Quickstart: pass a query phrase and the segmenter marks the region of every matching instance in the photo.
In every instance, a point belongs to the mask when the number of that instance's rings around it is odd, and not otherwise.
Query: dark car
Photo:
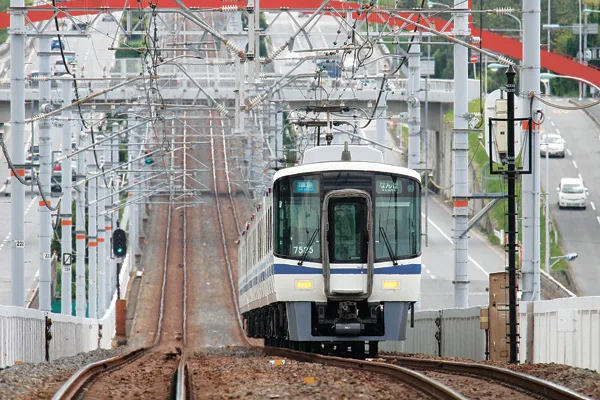
[[[54,197],[59,197],[62,193],[62,188],[61,184],[62,180],[62,177],[60,173],[58,174],[54,173],[51,177],[51,196]]]

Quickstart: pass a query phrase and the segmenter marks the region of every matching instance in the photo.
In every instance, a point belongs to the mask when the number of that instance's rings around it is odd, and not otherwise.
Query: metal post
[[[531,146],[533,157],[530,161],[532,172],[522,177],[522,276],[522,300],[528,301],[539,300],[540,295],[540,149],[539,128],[534,123]],[[540,93],[540,0],[523,0],[523,22],[524,34],[523,57],[520,89],[523,97],[529,99],[529,92]],[[533,98],[532,109],[534,113],[539,107],[539,102]]]
[[[461,308],[468,307],[468,235],[460,236],[468,227],[468,140],[468,100],[467,96],[468,86],[468,49],[458,44],[454,44],[454,71],[455,87],[454,110],[454,140],[453,159],[455,183],[453,188],[454,222],[454,227],[453,231],[455,256],[454,261],[454,306]],[[468,13],[456,13],[453,32],[456,38],[463,40],[469,35],[468,22]],[[461,0],[454,0],[454,10],[468,9],[467,5]]]
[[[129,240],[131,251],[131,255],[130,259],[132,263],[133,268],[137,267],[136,263],[136,259],[138,239],[138,232],[137,228],[138,226],[136,218],[137,204],[133,203],[130,208],[129,219]],[[129,136],[128,155],[129,160],[135,159],[139,152],[136,152],[137,146],[133,143],[138,143],[139,139],[137,128],[133,130]],[[140,170],[137,167],[137,163],[133,162],[129,164],[129,169],[133,172],[129,172],[129,181],[135,184],[137,181],[137,173],[132,171]],[[128,121],[128,128],[137,125],[136,117],[133,113],[133,110],[129,110]],[[128,199],[133,199],[135,187],[128,194]],[[171,134],[174,135],[174,129]],[[173,119],[173,125],[175,122]]]
[[[584,25],[583,29],[584,29],[583,39],[582,56],[583,61],[584,65],[587,61],[586,59],[587,45],[587,21],[588,13],[584,13]],[[582,93],[584,98],[586,97],[587,93],[587,85],[582,83]]]
[[[102,318],[108,306],[108,300],[106,297],[106,275],[107,271],[106,258],[106,249],[107,243],[106,238],[104,217],[97,215],[98,266],[97,267],[98,281],[97,285],[98,295],[98,317]],[[107,191],[105,183],[105,176],[97,178],[97,195],[99,199],[97,209],[98,214],[102,213],[105,209]],[[96,148],[96,156],[101,169],[97,172],[101,174],[104,167],[104,159],[102,145]],[[105,137],[98,135],[95,140],[100,141]]]
[[[111,140],[111,164],[114,169],[119,163],[119,136],[115,134],[119,131],[119,124],[115,121],[112,125],[112,131],[113,137]],[[116,169],[113,173],[113,186],[112,207],[116,209],[119,204],[119,175]],[[119,211],[111,212],[111,223],[113,227],[113,232],[119,225]],[[118,284],[119,275],[118,274],[112,274],[113,278],[111,289],[112,292]],[[115,259],[115,268],[118,269],[118,266]]]
[[[256,13],[253,0],[249,0],[248,5],[246,8],[248,13],[248,24],[247,28],[248,36],[248,50],[247,54],[259,59],[259,51],[260,47],[256,48],[256,19],[254,14]],[[251,60],[248,64],[248,79],[250,83],[254,83],[256,78],[255,64]]]
[[[112,209],[112,198],[111,194],[113,190],[113,183],[111,179],[111,175],[107,174],[102,181],[106,181],[107,186],[104,195],[108,197],[104,201],[104,206],[103,211],[105,212],[104,216],[105,236],[105,284],[104,288],[106,295],[106,306],[109,307],[112,297],[112,293],[115,264],[115,260],[112,256],[112,234],[113,230],[112,223],[112,216],[108,211]],[[112,154],[110,143],[110,140],[105,143],[103,147],[104,169],[107,170],[112,168],[113,166],[111,162]]]
[[[387,110],[386,97],[385,95],[380,98],[380,104],[378,108],[378,113],[376,121],[376,126],[377,142],[383,145],[387,144],[386,143],[387,125]],[[385,152],[382,152],[383,160],[385,164]],[[410,111],[410,104],[409,109]]]
[[[550,217],[549,210],[550,194],[549,179],[549,150],[547,146],[545,155],[546,161],[546,180],[545,184],[546,188],[545,211],[545,268],[547,273],[550,274],[550,247],[549,224]]]
[[[51,123],[49,118],[45,118],[40,120],[38,124],[39,132],[39,140],[40,162],[39,178],[41,191],[44,196],[39,204],[40,227],[39,240],[40,265],[39,276],[39,309],[43,311],[51,311],[51,283],[52,279],[51,274],[51,256],[52,220],[51,211],[45,204],[43,198],[49,203],[46,205],[51,207],[50,195],[51,197],[51,177],[53,169],[52,160]],[[50,76],[50,58],[47,53],[50,49],[50,37],[40,37],[40,52],[39,61],[40,75],[44,77]],[[51,81],[41,81],[39,84],[39,103],[40,113],[44,112],[45,105],[50,103]]]
[[[419,37],[413,36],[414,42],[410,45],[408,67],[409,65],[408,92],[408,168],[415,169],[421,168],[420,123],[420,102],[419,98],[420,84],[420,44],[413,43],[420,41]]]
[[[429,93],[429,69],[425,75],[425,120],[424,124],[425,136],[425,168],[429,170],[429,125],[428,121],[429,113],[429,99],[428,101]],[[428,219],[428,191],[429,171],[427,171],[425,181],[424,199],[425,201],[424,205],[425,219],[424,230],[425,246],[428,246],[428,228],[429,224]],[[431,57],[430,53],[431,45],[427,44],[427,59],[429,64],[431,61]],[[428,44],[431,42],[431,37],[428,35]],[[420,302],[419,300],[418,305],[420,310]]]
[[[76,190],[76,228],[75,232],[76,236],[76,316],[85,318],[86,304],[85,279],[86,275],[85,254],[86,250],[85,207],[85,186],[79,185]],[[77,165],[76,176],[78,181],[84,179],[86,175],[85,166],[85,152],[81,152],[76,155]],[[85,143],[82,132],[76,136],[76,145],[78,150]]]
[[[507,153],[508,208],[508,266],[507,271],[509,275],[509,347],[510,351],[509,358],[509,362],[514,363],[518,363],[517,309],[518,305],[516,296],[517,294],[517,279],[516,256],[517,250],[516,240],[517,236],[516,227],[516,191],[515,148],[514,107],[515,87],[514,80],[516,73],[511,65],[506,72],[507,80],[506,90],[507,94],[507,116],[508,120],[507,139],[508,146]]]
[[[97,186],[98,178],[88,180],[89,213],[88,230],[88,246],[89,268],[88,292],[89,300],[89,318],[98,318],[98,303],[97,280],[97,214],[98,207],[96,202],[97,196]],[[92,147],[88,160],[88,164],[90,177],[94,177],[97,172],[97,168]],[[91,143],[91,134],[88,141],[89,146]]]
[[[72,281],[72,191],[72,159],[66,158],[62,161],[61,168],[62,203],[60,211],[61,225],[61,264],[62,268],[61,295],[61,313],[65,314],[72,315],[72,291],[71,287]],[[66,155],[72,153],[72,113],[70,107],[62,111],[63,124],[62,147],[62,155]],[[61,81],[62,85],[62,98],[65,105],[70,104],[72,99],[72,88],[73,82],[70,80]]]
[[[26,36],[24,0],[10,0],[10,6],[12,10],[10,14],[10,66],[11,100],[10,104],[11,130],[10,155],[13,164],[23,165],[25,160],[25,121],[25,90],[24,86],[25,56],[25,40]],[[12,191],[10,204],[11,226],[11,304],[15,306],[24,307],[25,300],[24,267],[25,243],[24,221],[25,199],[25,188],[11,172],[11,187]],[[20,176],[24,177],[25,171],[22,167],[15,170]]]
[[[581,65],[583,62],[582,39],[582,32],[583,28],[582,23],[582,4],[581,0],[579,0],[578,3],[578,7],[579,13],[578,11],[579,29],[579,36],[578,40],[579,48],[579,52],[578,56],[579,62]],[[583,94],[583,85],[580,81],[579,84],[579,101],[583,100],[582,99]]]
[[[547,29],[547,51],[551,53],[551,29]],[[551,26],[551,0],[548,0],[548,13],[547,24]],[[550,93],[550,80],[548,80],[547,87],[548,91],[546,93],[549,97]]]

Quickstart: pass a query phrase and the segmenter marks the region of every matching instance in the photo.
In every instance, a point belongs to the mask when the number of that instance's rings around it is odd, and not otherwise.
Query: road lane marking
[[[577,164],[575,160],[572,161],[574,167],[577,169],[578,169],[578,168]]]
[[[558,129],[556,129],[556,133],[559,135],[561,135],[560,130]]]
[[[593,210],[596,211],[596,208],[593,202],[591,200],[590,204]]]
[[[551,124],[554,128],[555,124],[554,121],[550,121]]]
[[[566,151],[568,155],[568,156],[572,156],[572,154],[570,150],[568,148]]]
[[[440,227],[433,222],[430,218],[427,218],[427,221],[443,236],[446,240],[452,244],[454,244],[453,240],[442,231]],[[480,270],[488,277],[489,277],[489,273],[477,262],[470,256],[468,256],[468,260],[470,261]],[[425,216],[424,212],[422,215]]]
[[[597,218],[597,220],[599,223],[600,225],[600,216],[595,217]]]
[[[436,279],[435,275],[431,274],[430,273],[431,279]]]
[[[583,179],[581,174],[579,173],[578,172],[578,177],[583,183]]]

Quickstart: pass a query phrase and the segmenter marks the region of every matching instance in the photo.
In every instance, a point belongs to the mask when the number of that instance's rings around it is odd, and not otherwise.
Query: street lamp
[[[568,261],[573,261],[578,258],[578,254],[573,252],[574,253],[569,253],[565,255],[559,256],[551,257],[552,260],[555,260],[550,267],[551,268],[562,259],[564,259]],[[546,271],[549,273],[549,270]]]

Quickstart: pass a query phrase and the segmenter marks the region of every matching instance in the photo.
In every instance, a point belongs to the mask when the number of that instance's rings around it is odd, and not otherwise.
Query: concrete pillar
[[[86,294],[85,287],[86,269],[85,258],[86,248],[85,207],[86,201],[85,184],[77,185],[76,192],[76,228],[75,232],[76,236],[76,313],[77,317],[85,317],[86,307]],[[77,161],[76,180],[78,182],[84,180],[86,176],[86,156],[85,152],[79,152],[76,157]],[[83,132],[76,136],[76,145],[78,150],[83,147],[85,140]]]
[[[523,175],[522,180],[522,279],[522,300],[533,301],[540,299],[540,186],[540,137],[539,130],[534,124],[532,150],[533,160],[531,160],[532,174]],[[523,0],[523,58],[520,83],[523,98],[530,99],[529,93],[533,92],[540,95],[540,0]],[[532,109],[534,113],[539,107],[538,101],[533,99]]]
[[[454,306],[462,308],[468,307],[468,236],[461,238],[460,236],[466,229],[468,225],[468,202],[467,198],[469,194],[468,181],[468,55],[468,49],[458,44],[454,44],[454,66],[455,94],[454,105],[454,129],[453,133],[454,139],[453,159],[454,171],[453,203],[454,225],[453,234],[455,255],[454,262]],[[453,33],[456,38],[464,41],[469,34],[468,23],[468,13],[456,13],[455,16]],[[454,10],[468,10],[468,4],[460,0],[454,0]]]
[[[420,145],[421,139],[420,102],[419,98],[420,86],[420,44],[413,43],[410,48],[409,55],[408,104],[408,168],[415,169],[422,168],[421,163],[421,149]],[[415,37],[415,42],[420,41],[420,37]]]
[[[62,201],[60,210],[61,228],[61,265],[62,269],[61,292],[61,313],[69,315],[72,315],[72,265],[73,261],[72,242],[72,158],[64,158],[61,164],[61,175]],[[62,151],[61,156],[64,157],[72,153],[72,112],[69,107],[62,112],[63,123],[62,132]],[[70,80],[61,81],[62,91],[62,98],[65,105],[71,104],[72,96],[72,88],[73,82]]]
[[[96,202],[97,196],[97,187],[98,179],[96,178],[97,172],[97,168],[92,148],[89,152],[88,163],[89,172],[88,191],[89,202],[88,239],[89,276],[88,281],[89,313],[89,318],[98,318],[98,299],[97,284],[98,280],[97,271],[97,266],[98,256],[97,251],[98,247],[97,236],[97,222],[98,206]],[[93,144],[89,135],[88,145]]]
[[[52,206],[51,197],[51,178],[53,169],[52,162],[52,154],[51,123],[49,118],[45,118],[40,120],[38,124],[39,134],[40,163],[39,176],[41,191],[43,196],[39,204],[40,227],[39,240],[39,254],[40,258],[39,281],[39,309],[43,311],[51,311],[51,241],[53,232],[51,210],[47,206]],[[50,56],[42,53],[50,51],[50,37],[40,37],[40,49],[39,64],[40,76],[46,77],[50,77]],[[51,81],[41,81],[39,84],[39,99],[40,113],[45,112],[45,106],[50,104],[51,100],[50,96],[51,86]],[[46,207],[44,199],[48,202]]]

